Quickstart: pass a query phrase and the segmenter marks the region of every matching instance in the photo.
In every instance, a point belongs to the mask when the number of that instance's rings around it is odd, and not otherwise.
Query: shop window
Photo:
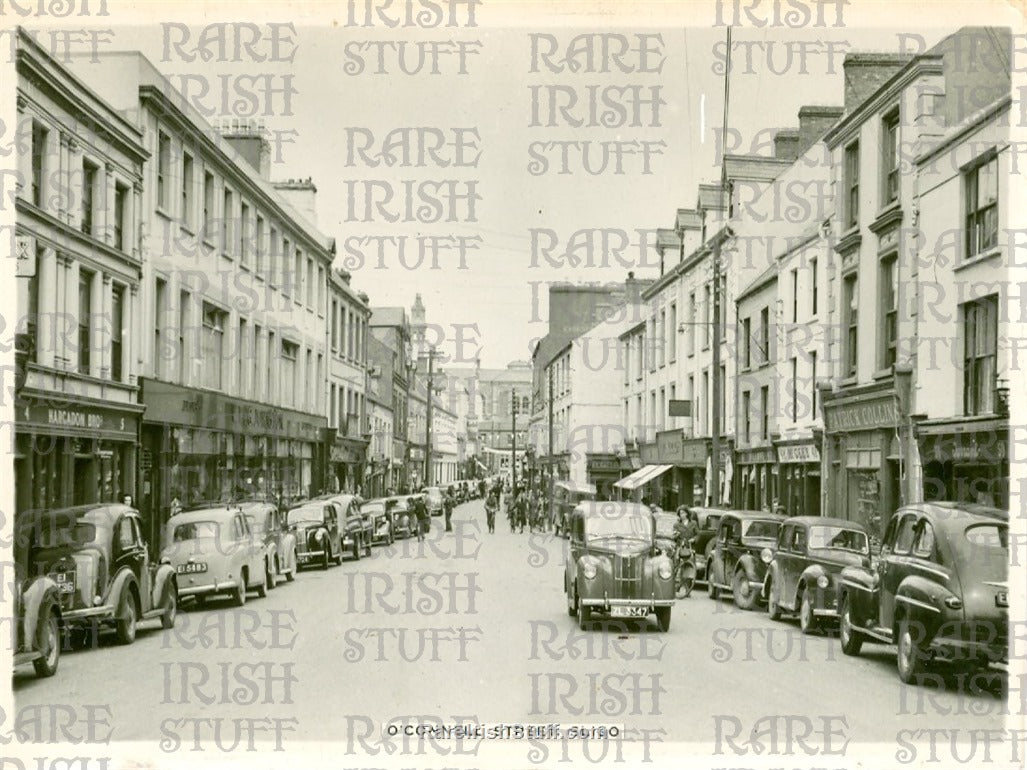
[[[994,295],[963,305],[964,335],[964,410],[966,415],[973,415],[993,413],[995,408],[995,391],[996,381],[998,296]]]
[[[898,262],[896,254],[892,254],[880,261],[879,278],[879,317],[881,325],[879,336],[880,344],[878,358],[879,369],[888,369],[895,363],[896,357],[898,306]]]
[[[965,219],[966,235],[966,258],[972,257],[996,246],[998,235],[998,178],[997,157],[993,156],[966,173],[965,182],[966,215]]]

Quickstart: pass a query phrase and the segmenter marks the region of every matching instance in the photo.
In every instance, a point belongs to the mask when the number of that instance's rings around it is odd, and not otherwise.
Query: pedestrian
[[[445,532],[452,532],[451,518],[453,510],[455,506],[455,498],[451,489],[447,489],[445,493],[443,503],[444,507],[445,525]]]
[[[418,541],[423,542],[428,531],[430,523],[430,516],[423,495],[419,494],[413,498],[414,510],[417,522],[417,527]]]
[[[499,501],[498,496],[494,491],[490,491],[485,504],[485,508],[487,523],[487,528],[490,533],[495,533],[495,518],[496,512],[499,506]]]

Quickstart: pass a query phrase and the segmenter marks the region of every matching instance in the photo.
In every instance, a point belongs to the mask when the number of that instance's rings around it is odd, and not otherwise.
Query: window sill
[[[953,266],[953,271],[958,272],[962,270],[967,269],[973,266],[990,260],[1001,255],[1002,251],[1002,246],[995,246],[988,250],[960,260],[959,263]]]
[[[878,380],[878,381],[886,379],[891,378],[893,374],[892,368],[887,368],[885,369],[879,369],[874,372],[872,376],[874,380]]]
[[[165,209],[159,205],[154,208],[156,214],[169,221],[173,221],[173,216]]]
[[[857,378],[854,374],[846,377],[840,378],[838,383],[840,387],[851,387],[857,385]]]

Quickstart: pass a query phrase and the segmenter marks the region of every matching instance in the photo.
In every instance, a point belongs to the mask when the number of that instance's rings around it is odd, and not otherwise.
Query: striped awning
[[[614,483],[613,487],[631,491],[635,490],[654,479],[674,466],[672,465],[646,465],[624,478]]]

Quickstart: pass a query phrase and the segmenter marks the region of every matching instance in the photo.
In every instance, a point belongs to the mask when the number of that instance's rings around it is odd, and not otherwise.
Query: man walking
[[[414,497],[414,511],[416,516],[417,524],[418,541],[423,542],[430,523],[430,516],[424,498],[424,494],[419,494]]]
[[[455,506],[455,498],[452,489],[447,489],[444,495],[443,503],[444,507],[445,525],[445,532],[452,532],[451,519],[452,513]]]

